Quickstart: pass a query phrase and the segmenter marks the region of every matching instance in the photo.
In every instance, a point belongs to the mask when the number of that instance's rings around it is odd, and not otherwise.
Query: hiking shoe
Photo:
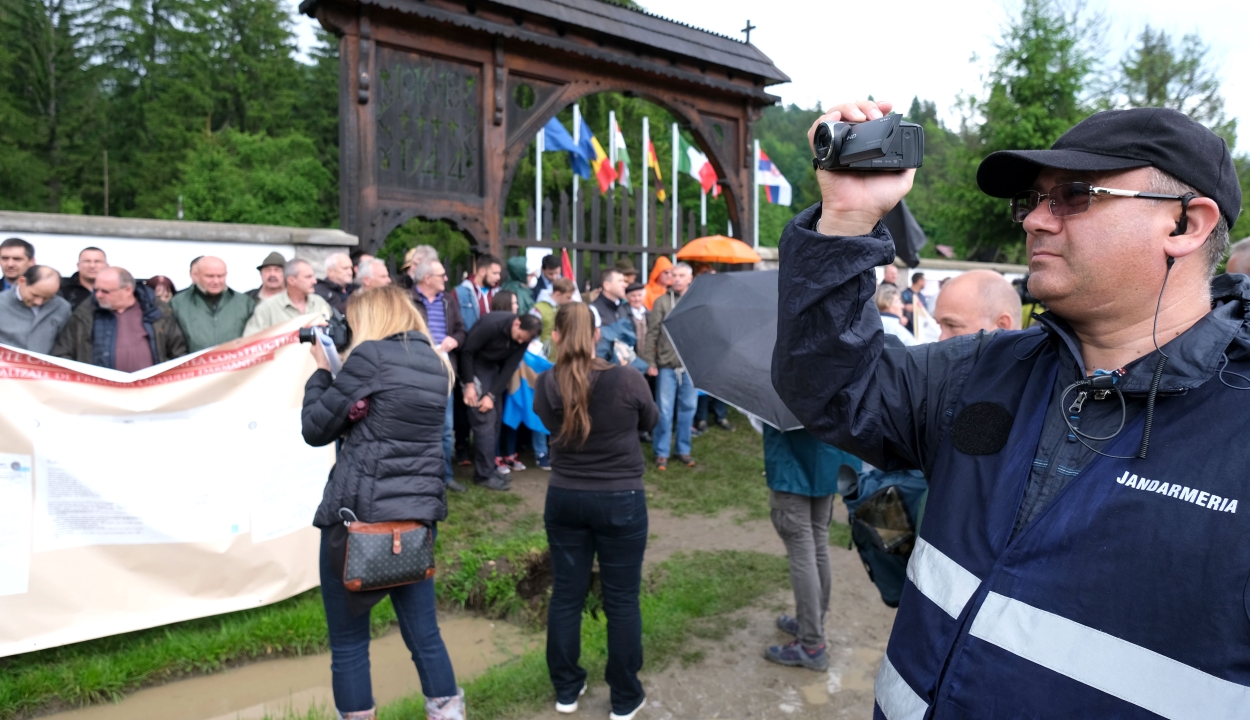
[[[551,471],[551,467],[550,454],[546,454],[537,456],[536,461],[537,467],[542,470]]]
[[[692,426],[691,431],[691,437],[694,438],[700,437],[704,431],[700,430],[696,427]]]
[[[799,624],[797,619],[785,614],[777,615],[776,621],[776,625],[778,629],[797,638],[799,631]]]
[[[513,454],[502,458],[503,464],[512,471],[520,472],[526,470],[526,466],[520,462],[517,455]]]
[[[555,705],[556,713],[569,714],[576,712],[578,708],[578,699],[576,698],[570,703],[561,703],[558,699]],[[584,683],[578,694],[578,698],[585,694],[587,688]]]
[[[468,491],[465,487],[457,481],[453,479],[446,480],[446,485],[447,489],[453,492],[462,493]]]
[[[622,714],[619,714],[614,711],[610,713],[609,720],[633,720],[637,714],[646,704],[645,696],[638,705],[632,710]]]
[[[656,457],[656,467],[657,471],[667,471],[667,457]]]
[[[733,432],[735,428],[734,427],[727,418],[721,418],[715,422],[715,425],[728,432]]]
[[[786,666],[803,667],[815,671],[825,671],[828,667],[828,659],[824,643],[813,651],[803,647],[797,639],[788,645],[768,647],[765,652],[766,660]]]
[[[683,463],[687,467],[693,467],[696,465],[695,461],[692,456],[688,455],[680,455],[676,456],[679,461]]]
[[[701,433],[706,431],[709,427],[705,419],[696,423],[693,429]]]
[[[640,442],[649,444],[653,442],[653,435],[649,432],[639,432],[639,438]]]
[[[496,473],[503,475],[509,475],[512,469],[507,465],[502,457],[495,457]]]
[[[486,480],[482,481],[475,480],[474,484],[485,489],[497,491],[510,491],[510,481],[502,475],[496,473]]]

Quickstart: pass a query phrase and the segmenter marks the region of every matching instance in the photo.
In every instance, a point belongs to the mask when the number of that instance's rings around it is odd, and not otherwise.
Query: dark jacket
[[[518,313],[523,314],[528,313],[535,303],[535,297],[527,283],[527,265],[525,256],[517,256],[507,260],[504,272],[505,276],[498,289],[512,291],[517,296]]]
[[[424,335],[413,332],[361,343],[350,354],[336,378],[325,370],[317,370],[306,383],[302,414],[302,436],[311,446],[323,446],[345,437],[312,524],[325,529],[340,521],[338,510],[346,506],[363,522],[414,520],[436,522],[447,518],[442,437],[448,390],[447,371]],[[356,422],[349,421],[349,412],[356,402],[368,398],[368,413]]]
[[[601,327],[606,327],[614,324],[620,320],[630,317],[630,310],[627,302],[623,300],[616,304],[601,292],[590,304],[595,308],[599,315]]]
[[[459,381],[467,384],[478,378],[482,386],[482,393],[492,395],[495,407],[501,407],[508,383],[524,357],[526,346],[514,341],[511,335],[512,322],[519,316],[510,313],[491,312],[479,319],[470,330],[460,351],[459,364]]]
[[[1075,384],[1088,378],[1077,336],[1063,319],[1048,312],[1030,330],[973,335],[910,348],[885,335],[872,299],[874,268],[894,258],[893,240],[881,224],[865,237],[824,237],[815,232],[818,206],[798,215],[781,236],[777,336],[773,358],[773,382],[782,399],[811,433],[884,469],[922,468],[931,480],[926,509],[877,689],[878,705],[912,716],[991,718],[1011,707],[1015,716],[1147,718],[1163,707],[1146,698],[1176,698],[1198,682],[1208,682],[1206,693],[1184,696],[1184,710],[1164,709],[1171,717],[1235,717],[1250,678],[1245,602],[1247,557],[1245,511],[1232,503],[1245,498],[1244,392],[1240,391],[1250,358],[1250,279],[1223,275],[1211,282],[1212,309],[1183,333],[1111,374],[1116,391],[1104,394]],[[1145,405],[1152,383],[1159,389],[1146,458],[1138,457],[1145,433]],[[1126,666],[1148,682],[1103,684]],[[1085,441],[1109,457],[1098,456],[1069,430],[1069,423],[1087,436],[1116,438]],[[1203,702],[1223,690],[1215,706]]]
[[[75,310],[57,338],[51,353],[55,356],[112,369],[116,368],[116,339],[117,317],[114,312],[100,307],[93,296],[89,301],[84,302]],[[136,301],[143,314],[143,326],[149,337],[154,365],[187,354],[186,342],[169,306],[156,298],[151,288],[136,284],[134,291]]]
[[[643,490],[642,477],[646,467],[638,433],[652,430],[658,421],[658,411],[645,377],[632,367],[615,365],[605,370],[592,372],[589,410],[591,429],[585,443],[579,446],[561,441],[558,437],[564,422],[564,406],[554,370],[545,371],[538,377],[534,395],[534,411],[553,434],[551,441],[552,465],[551,486],[577,490],[616,491]]]
[[[170,305],[187,342],[188,352],[194,352],[240,338],[256,306],[256,301],[246,295],[227,288],[219,295],[215,305],[210,304],[206,297],[195,284],[171,298]]]
[[[326,300],[331,306],[341,314],[345,314],[347,301],[355,287],[351,285],[344,286],[333,283],[325,279],[321,279],[315,283],[314,293]]]
[[[68,301],[72,309],[76,309],[85,300],[93,296],[93,291],[83,286],[80,281],[80,274],[76,271],[73,275],[63,280],[59,293],[60,296]]]
[[[457,350],[453,350],[450,354],[450,360],[453,368],[458,368],[459,347],[464,345],[467,333],[464,321],[461,315],[457,294],[454,290],[450,289],[443,292],[442,302],[444,309],[447,330],[446,335],[453,338],[457,343]],[[413,301],[428,326],[428,310],[418,290],[415,286],[411,289]]]

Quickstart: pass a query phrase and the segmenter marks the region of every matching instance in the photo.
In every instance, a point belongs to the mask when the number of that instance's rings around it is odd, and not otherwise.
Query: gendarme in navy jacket
[[[362,522],[377,522],[406,520],[441,521],[447,517],[442,439],[448,388],[447,371],[425,336],[416,331],[362,343],[351,352],[338,376],[332,378],[329,371],[319,369],[307,380],[302,413],[302,435],[309,445],[322,446],[346,436],[312,524],[325,528],[339,521],[339,507],[351,509]],[[354,423],[348,420],[349,411],[356,402],[366,398],[370,401],[366,417]]]
[[[891,638],[876,681],[876,718],[1238,718],[1250,718],[1250,443],[1245,441],[1250,393],[1234,389],[1250,371],[1250,282],[1243,276],[1219,276],[1212,284],[1213,310],[1162,349],[1170,358],[1163,372],[1147,458],[1136,459],[1143,428],[1143,405],[1158,356],[1154,352],[1127,365],[1118,383],[1127,403],[1127,422],[1115,439],[1094,446],[1117,459],[1098,456],[1067,436],[1066,414],[1088,435],[1112,435],[1121,418],[1117,396],[1061,399],[1063,390],[1085,375],[1077,339],[1062,319],[1048,315],[1030,330],[965,337],[911,348],[885,336],[872,299],[875,267],[893,259],[893,241],[880,223],[869,236],[830,238],[814,232],[819,205],[796,216],[781,238],[778,336],[773,359],[773,385],[812,434],[883,468],[922,468],[930,480],[930,495]]]

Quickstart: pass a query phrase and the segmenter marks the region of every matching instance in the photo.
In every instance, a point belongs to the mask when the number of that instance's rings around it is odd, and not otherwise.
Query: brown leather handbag
[[[418,521],[400,521],[369,523],[359,521],[351,510],[341,507],[339,514],[347,528],[346,552],[343,575],[344,586],[351,591],[358,592],[385,589],[425,581],[435,575],[435,562],[433,550],[433,534],[428,526]]]

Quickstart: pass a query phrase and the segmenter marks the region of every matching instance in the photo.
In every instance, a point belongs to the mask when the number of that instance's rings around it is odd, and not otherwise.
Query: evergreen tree
[[[1166,107],[1180,111],[1221,135],[1233,146],[1236,139],[1236,120],[1226,117],[1217,69],[1209,62],[1209,48],[1197,34],[1189,34],[1176,41],[1163,30],[1154,30],[1148,25],[1139,36],[1137,45],[1129,50],[1119,64],[1119,77],[1112,91],[1119,95],[1110,101],[1122,107]]]

